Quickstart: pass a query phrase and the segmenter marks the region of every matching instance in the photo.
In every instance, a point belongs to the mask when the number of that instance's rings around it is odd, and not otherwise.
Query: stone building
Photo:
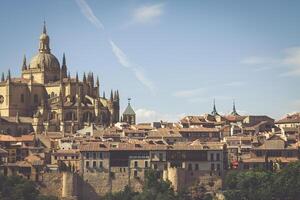
[[[38,52],[28,64],[25,56],[21,67],[22,69],[21,77],[17,78],[11,77],[10,70],[5,78],[3,72],[0,84],[0,116],[7,117],[28,117],[32,118],[32,125],[35,132],[50,131],[73,132],[91,123],[95,123],[99,125],[107,126],[115,123],[119,121],[119,91],[111,92],[110,98],[100,97],[100,83],[98,77],[95,79],[93,73],[84,74],[81,81],[76,73],[76,77],[71,77],[68,71],[65,54],[63,56],[61,65],[57,58],[51,53],[50,44],[50,38],[47,33],[46,26],[44,25],[42,34],[40,35]]]

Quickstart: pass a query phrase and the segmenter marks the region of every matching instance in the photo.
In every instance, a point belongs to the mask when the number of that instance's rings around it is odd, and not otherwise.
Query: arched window
[[[53,92],[51,92],[51,98],[55,96],[55,93]]]
[[[36,93],[34,96],[34,103],[37,104],[38,102],[38,95]]]

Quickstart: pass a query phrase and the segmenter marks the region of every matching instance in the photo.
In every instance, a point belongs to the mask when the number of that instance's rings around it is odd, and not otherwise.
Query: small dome
[[[44,67],[45,69],[60,70],[60,65],[58,60],[55,56],[50,53],[43,53],[39,52],[38,54],[31,59],[30,64],[30,69],[40,68]]]
[[[42,33],[40,36],[40,40],[49,41],[49,37],[46,33]]]

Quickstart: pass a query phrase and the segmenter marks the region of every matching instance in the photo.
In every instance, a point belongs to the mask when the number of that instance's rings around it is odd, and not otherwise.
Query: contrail
[[[104,27],[100,20],[95,16],[92,10],[86,2],[85,0],[76,0],[76,2],[80,9],[83,15],[96,27],[100,29],[103,29],[104,31]]]
[[[141,69],[140,69],[129,61],[129,60],[125,53],[111,40],[109,41],[112,48],[112,50],[118,61],[121,65],[129,69],[133,72],[134,72],[136,78],[145,86],[149,89],[150,89],[153,94],[155,93],[155,89],[153,84],[152,81],[147,78]]]
[[[127,55],[124,52],[112,39],[108,39],[108,41],[111,47],[112,52],[115,56],[119,64],[124,67],[132,71],[138,81],[150,90],[153,94],[155,93],[155,89],[154,85],[151,80],[149,80],[143,71],[142,68],[139,68],[135,65],[129,60]],[[90,7],[85,0],[76,0],[76,2],[85,18],[91,22],[95,27],[101,30],[105,31],[104,25],[103,24],[95,15],[93,11]]]

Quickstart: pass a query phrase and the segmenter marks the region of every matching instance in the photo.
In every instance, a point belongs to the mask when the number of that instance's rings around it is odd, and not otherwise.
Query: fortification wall
[[[38,184],[39,188],[39,189],[42,194],[55,196],[61,198],[62,194],[62,173],[46,173],[42,175],[42,181]]]
[[[210,191],[216,191],[222,188],[222,177],[212,174],[209,173],[211,172],[197,170],[197,171],[193,170],[189,171],[182,168],[168,168],[168,169],[164,171],[164,175],[163,176],[164,180],[169,180],[172,184],[173,187],[175,191],[179,191],[185,188],[191,187],[192,185],[197,184],[202,184]]]

